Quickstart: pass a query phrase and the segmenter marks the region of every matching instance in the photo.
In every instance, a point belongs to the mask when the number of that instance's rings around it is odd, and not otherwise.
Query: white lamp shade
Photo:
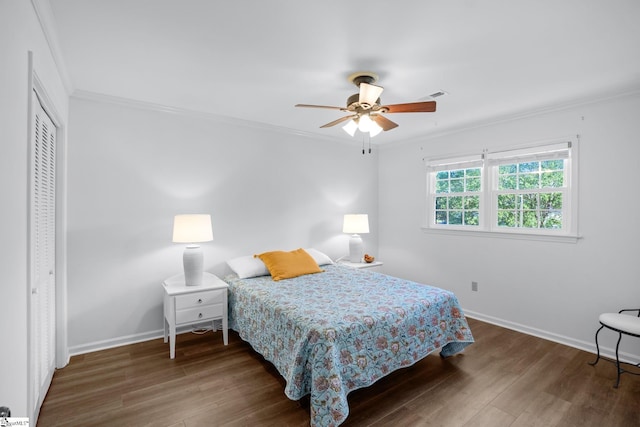
[[[176,215],[174,219],[173,234],[173,242],[178,243],[195,243],[213,241],[213,235],[211,221],[211,216],[208,214],[185,214],[183,215]]]
[[[359,84],[359,101],[361,104],[364,103],[373,106],[376,102],[380,96],[384,89],[380,86],[364,83]]]
[[[341,128],[352,137],[355,135],[356,130],[359,130],[364,133],[369,133],[370,137],[374,137],[380,133],[383,129],[373,120],[371,118],[369,114],[365,114],[355,120],[349,120],[346,125]]]
[[[344,131],[348,133],[349,135],[353,137],[355,133],[355,132],[358,128],[358,127],[357,123],[353,120],[349,120],[347,124],[342,127]]]
[[[369,132],[370,136],[370,137],[374,137],[380,133],[383,129],[374,121],[372,121]]]
[[[363,114],[360,118],[358,124],[358,128],[361,132],[365,133],[370,131],[373,122],[369,116],[368,114]]]
[[[369,229],[368,214],[344,214],[343,231],[344,233],[357,234],[365,233],[369,233]]]

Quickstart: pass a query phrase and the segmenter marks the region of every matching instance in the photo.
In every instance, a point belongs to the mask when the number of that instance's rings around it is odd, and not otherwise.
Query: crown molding
[[[331,141],[349,145],[354,145],[349,141],[342,139],[310,132],[274,125],[206,112],[192,110],[171,106],[98,93],[89,91],[79,90],[75,90],[70,97],[75,99],[117,105],[144,110],[178,115],[206,120],[228,125],[284,134],[297,136],[310,139]]]
[[[70,97],[77,99],[120,105],[139,109],[173,114],[213,121],[233,126],[242,127],[318,140],[332,141],[351,146],[360,146],[359,142],[300,130],[211,113],[170,106],[81,90],[75,90]],[[522,119],[565,110],[581,106],[632,96],[640,95],[640,87],[633,86],[614,91],[595,94],[570,101],[552,104],[547,106],[509,114],[496,116],[486,119],[476,120],[458,124],[437,132],[428,132],[420,136],[390,142],[373,144],[376,148],[381,149],[430,140],[449,135],[510,122]]]
[[[441,137],[496,125],[506,123],[550,113],[563,111],[574,108],[617,99],[636,96],[640,95],[640,87],[637,82],[636,84],[619,88],[615,90],[594,93],[583,97],[562,102],[559,102],[542,107],[502,115],[498,115],[486,119],[474,120],[450,126],[441,131],[430,132],[426,133],[422,136],[408,138],[395,143],[394,146],[402,144],[408,144],[436,139]],[[382,149],[387,148],[391,144],[382,144],[378,147]]]

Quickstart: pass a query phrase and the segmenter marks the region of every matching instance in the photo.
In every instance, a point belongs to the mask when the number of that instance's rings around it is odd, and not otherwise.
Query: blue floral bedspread
[[[469,327],[455,295],[445,290],[362,269],[354,269],[339,265],[324,265],[324,272],[276,282],[268,276],[240,280],[233,274],[224,279],[229,285],[229,325],[258,352],[275,366],[286,381],[285,395],[294,401],[310,393],[311,426],[337,426],[347,418],[349,412],[347,398],[349,391],[368,386],[394,370],[411,365],[440,348],[442,356],[448,356],[461,351],[474,341]]]

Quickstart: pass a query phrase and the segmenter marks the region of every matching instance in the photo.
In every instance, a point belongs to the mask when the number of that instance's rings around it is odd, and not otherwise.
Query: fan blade
[[[360,83],[359,88],[360,89],[359,96],[359,104],[367,104],[371,106],[375,105],[377,101],[384,89],[383,87],[375,85],[364,83]]]
[[[315,108],[332,109],[344,111],[348,111],[347,109],[343,107],[329,106],[320,105],[300,104],[296,104],[295,107]]]
[[[351,116],[346,116],[333,121],[321,126],[320,127],[320,128],[324,128],[331,127],[338,124],[353,118],[357,117],[357,115],[349,115]]]
[[[381,115],[375,114],[370,116],[372,120],[373,120],[385,131],[391,130],[392,129],[398,126],[398,124],[397,124],[383,116]]]
[[[400,113],[423,112],[436,112],[436,101],[426,101],[426,102],[422,102],[399,104],[382,106],[381,109],[385,109],[389,113]]]

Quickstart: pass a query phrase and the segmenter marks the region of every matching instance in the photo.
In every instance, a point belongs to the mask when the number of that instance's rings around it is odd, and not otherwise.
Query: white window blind
[[[518,163],[525,161],[545,160],[556,159],[562,159],[569,158],[570,151],[572,143],[569,141],[545,145],[540,145],[532,147],[492,152],[486,152],[486,158],[490,166],[491,165]]]
[[[476,154],[472,155],[462,156],[457,157],[437,159],[431,159],[425,160],[426,167],[430,171],[437,171],[481,167],[483,162],[483,155]]]

